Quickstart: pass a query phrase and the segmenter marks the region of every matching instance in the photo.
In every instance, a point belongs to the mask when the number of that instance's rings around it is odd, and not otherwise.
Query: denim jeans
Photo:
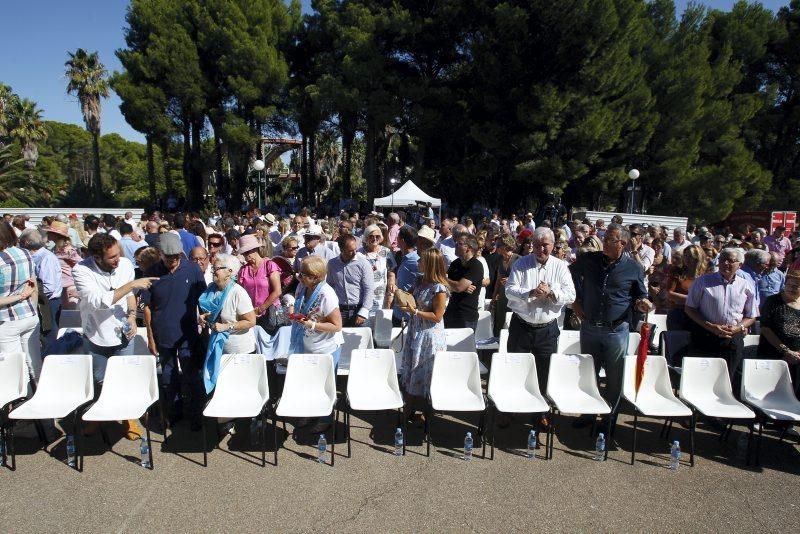
[[[600,366],[604,367],[606,374],[605,398],[612,408],[613,413],[617,410],[623,382],[624,358],[628,351],[629,333],[629,324],[625,322],[620,323],[616,328],[600,327],[584,322],[581,327],[580,336],[581,351],[586,354],[592,354],[597,372],[599,372]]]
[[[180,413],[185,405],[190,417],[200,417],[205,394],[201,371],[192,360],[191,350],[187,348],[170,348],[158,346],[157,349],[162,367],[162,381],[165,391],[167,407],[170,416]],[[188,394],[188,402],[184,402],[182,390],[184,384]]]
[[[103,383],[108,358],[112,356],[121,355],[134,355],[134,344],[130,340],[126,340],[120,345],[107,347],[95,345],[84,336],[84,349],[92,356],[93,372],[95,381],[99,384]]]

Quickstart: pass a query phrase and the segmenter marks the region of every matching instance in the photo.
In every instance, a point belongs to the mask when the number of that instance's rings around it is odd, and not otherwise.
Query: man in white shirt
[[[103,381],[108,358],[115,355],[132,355],[134,348],[132,341],[137,332],[136,319],[137,304],[134,290],[149,289],[155,278],[141,278],[134,281],[134,268],[131,261],[121,256],[121,249],[116,239],[107,234],[98,233],[89,241],[87,258],[75,266],[72,271],[76,289],[81,297],[79,306],[83,328],[84,350],[92,355],[94,376],[98,384]],[[126,426],[126,438],[131,439],[141,438],[141,430],[136,420],[128,420]]]
[[[535,356],[540,389],[546,392],[546,380],[549,369],[550,356],[557,351],[560,331],[557,322],[563,307],[574,302],[576,294],[574,284],[566,262],[551,255],[554,247],[555,237],[551,229],[541,226],[533,234],[533,253],[520,258],[513,266],[508,278],[505,289],[509,309],[513,312],[509,329],[508,352],[531,353]]]
[[[436,246],[443,255],[445,262],[445,267],[449,268],[450,264],[457,259],[456,250],[456,240],[460,234],[468,233],[465,226],[459,225],[454,226],[451,221],[446,219],[442,222],[441,229],[440,238]]]
[[[673,251],[683,251],[687,247],[691,245],[691,241],[687,240],[687,235],[686,228],[678,227],[673,230],[673,240],[670,240],[668,243],[672,250]]]

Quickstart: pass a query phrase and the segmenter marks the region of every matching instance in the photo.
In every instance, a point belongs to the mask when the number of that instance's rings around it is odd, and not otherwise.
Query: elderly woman
[[[497,249],[500,259],[496,267],[495,276],[496,281],[492,301],[493,327],[493,336],[500,336],[500,331],[505,323],[505,319],[508,308],[508,301],[505,294],[505,286],[514,263],[521,257],[516,252],[516,242],[512,236],[508,235],[504,235],[497,243]]]
[[[39,318],[37,312],[37,288],[33,258],[28,251],[17,246],[17,236],[13,228],[6,221],[0,221],[0,353],[24,353],[30,372],[37,380],[41,371],[42,363],[40,352],[39,327]]]
[[[402,383],[404,391],[409,397],[406,407],[406,414],[409,419],[413,418],[415,406],[421,406],[429,394],[435,353],[446,349],[447,343],[444,327],[443,317],[450,295],[449,285],[443,257],[438,249],[433,248],[422,252],[418,266],[421,276],[413,290],[415,304],[399,308],[411,316],[403,354],[402,372]]]
[[[689,326],[684,312],[684,308],[689,290],[694,280],[707,272],[708,263],[704,250],[698,245],[692,245],[680,251],[674,251],[672,255],[672,266],[666,281],[665,289],[667,302],[667,330],[684,330]]]
[[[288,323],[279,315],[279,309],[281,305],[280,298],[282,293],[281,278],[281,270],[274,262],[262,256],[262,244],[255,235],[245,235],[240,238],[239,245],[239,251],[245,259],[245,264],[239,272],[238,282],[247,292],[255,308],[256,318],[256,323],[264,329],[269,335],[275,335],[278,329]]]
[[[213,390],[215,386],[222,354],[247,354],[255,352],[256,344],[255,336],[252,330],[256,323],[256,313],[251,299],[246,290],[235,282],[242,265],[237,258],[228,254],[220,253],[214,258],[213,269],[213,281],[199,299],[199,305],[201,309],[200,325],[209,328],[211,334],[203,372],[207,392]]]
[[[62,310],[67,309],[77,309],[79,298],[72,276],[72,268],[83,259],[78,252],[72,245],[69,235],[69,229],[66,223],[58,221],[53,221],[47,231],[48,238],[54,242],[55,246],[53,251],[58,260],[60,265],[63,291],[61,297],[61,304]]]
[[[370,225],[365,230],[363,236],[363,246],[357,251],[364,256],[371,265],[374,277],[374,291],[368,319],[366,326],[372,326],[378,310],[390,307],[391,292],[387,292],[387,288],[393,289],[395,285],[395,271],[396,265],[394,255],[389,248],[382,245],[384,238],[381,228],[376,225]]]
[[[786,276],[785,284],[781,292],[768,297],[763,304],[760,320],[761,326],[761,336],[758,351],[759,356],[777,359],[782,358],[788,363],[793,372],[797,373],[800,368],[800,271],[790,271]],[[800,379],[799,375],[795,374],[795,379]]]
[[[292,327],[290,353],[299,353],[332,354],[334,361],[334,365],[338,366],[341,350],[344,339],[342,333],[342,319],[339,307],[339,301],[333,288],[326,282],[327,268],[325,260],[318,256],[307,256],[301,262],[298,274],[300,282],[295,295],[295,314]]]

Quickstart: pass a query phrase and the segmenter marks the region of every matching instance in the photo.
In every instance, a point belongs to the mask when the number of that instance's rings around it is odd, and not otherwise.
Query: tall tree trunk
[[[155,205],[156,193],[156,181],[154,164],[153,145],[152,136],[148,135],[146,138],[146,152],[148,176],[149,193],[149,197],[151,205]]]
[[[217,196],[226,199],[226,202],[229,202],[229,192],[228,181],[223,172],[223,145],[220,133],[221,128],[212,119],[211,124],[214,136],[215,166],[216,183],[215,184],[216,192]]]
[[[200,209],[203,205],[203,190],[202,167],[202,154],[201,139],[202,119],[196,119],[192,121],[191,128],[192,142],[191,155],[190,181],[187,185],[187,205],[192,209]]]
[[[305,207],[308,205],[308,185],[309,179],[307,151],[308,153],[308,140],[306,135],[302,133],[301,160],[301,205]]]
[[[100,201],[103,193],[101,173],[99,139],[99,131],[92,132],[93,146],[94,182],[94,191],[96,200]]]
[[[367,205],[373,205],[376,194],[375,150],[375,128],[374,121],[368,117],[367,127],[365,135],[366,139],[366,149],[364,171],[364,177],[367,187]]]
[[[191,153],[192,155],[191,140],[191,124],[187,116],[183,121],[183,160],[182,171],[184,183],[188,185],[190,181]],[[170,191],[168,189],[167,194],[169,195]]]
[[[342,196],[345,200],[352,198],[352,146],[354,138],[354,132],[350,130],[342,130],[343,163]]]
[[[161,142],[162,162],[164,181],[166,191],[171,191],[174,187],[174,185],[171,173],[170,153],[171,143],[171,139],[168,137],[164,137]]]
[[[317,202],[316,195],[316,178],[317,180],[316,171],[316,132],[313,132],[309,137],[308,145],[309,149],[309,199],[312,203],[312,207],[316,207]]]

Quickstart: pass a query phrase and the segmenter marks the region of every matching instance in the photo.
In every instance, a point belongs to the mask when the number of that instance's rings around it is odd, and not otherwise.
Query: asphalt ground
[[[587,429],[573,429],[571,416],[556,416],[556,438],[553,460],[543,460],[544,447],[534,461],[524,456],[529,419],[520,417],[498,432],[495,460],[481,459],[481,441],[475,436],[476,456],[470,463],[460,459],[464,436],[478,417],[436,417],[432,456],[426,459],[422,426],[410,426],[406,436],[408,448],[405,458],[392,455],[395,414],[371,413],[352,417],[352,456],[348,458],[340,423],[334,467],[316,462],[315,437],[302,428],[292,437],[292,425],[277,430],[281,445],[277,466],[260,467],[260,454],[251,445],[248,422],[241,423],[209,453],[209,467],[202,467],[201,433],[191,433],[186,422],[179,424],[165,447],[161,434],[153,434],[154,471],[138,466],[138,442],[125,441],[118,423],[107,424],[113,447],[108,452],[99,434],[86,440],[85,472],[80,473],[65,465],[65,443],[62,435],[44,451],[37,449],[37,439],[17,438],[17,471],[0,469],[0,528],[4,532],[353,532],[539,532],[778,532],[795,531],[800,517],[800,450],[795,437],[781,442],[772,430],[765,433],[760,467],[746,467],[739,438],[745,427],[735,427],[727,442],[718,441],[718,431],[701,421],[697,430],[695,467],[688,467],[688,430],[676,424],[671,438],[680,440],[685,454],[679,471],[668,470],[669,444],[660,436],[661,421],[640,418],[636,463],[630,466],[632,419],[623,413],[617,428],[615,443],[606,462],[592,461],[594,442]],[[268,462],[272,462],[272,430],[267,431]],[[209,436],[215,434],[215,424],[208,421]]]

